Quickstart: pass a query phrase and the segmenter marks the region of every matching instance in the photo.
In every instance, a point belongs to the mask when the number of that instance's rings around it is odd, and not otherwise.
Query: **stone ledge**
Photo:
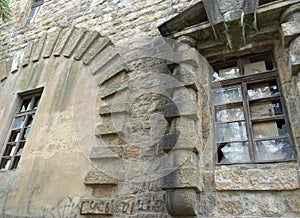
[[[109,198],[82,198],[80,204],[80,214],[86,215],[90,214],[91,215],[112,215],[113,213],[113,200]]]
[[[95,169],[93,169],[89,171],[85,177],[84,182],[87,185],[117,185],[117,179],[107,175],[100,171],[101,170]]]
[[[216,167],[214,174],[216,186],[216,189],[221,191],[222,190],[291,190],[298,189],[299,185],[297,167],[297,163],[276,163],[274,164],[251,164],[247,165],[243,164],[239,165],[221,166]]]
[[[121,154],[119,153],[114,152],[113,150],[118,150],[116,149],[120,147],[118,146],[105,146],[101,147],[93,147],[90,154],[89,158],[93,160],[98,159],[96,160],[105,159],[113,159],[113,158],[117,159],[121,157]]]
[[[117,84],[110,85],[109,87],[105,86],[101,86],[100,88],[99,97],[103,99],[104,98],[109,96],[124,89],[128,87],[128,81],[126,80],[123,81]]]
[[[99,112],[100,116],[101,115],[116,113],[124,113],[128,114],[129,112],[129,107],[128,103],[115,103],[111,105],[109,105],[101,106]]]
[[[117,122],[115,123],[112,121],[108,121],[110,122],[106,122],[103,124],[99,124],[96,129],[95,135],[97,136],[95,137],[101,138],[101,135],[117,134],[121,134],[125,131],[123,131],[125,128],[125,124],[121,122]]]

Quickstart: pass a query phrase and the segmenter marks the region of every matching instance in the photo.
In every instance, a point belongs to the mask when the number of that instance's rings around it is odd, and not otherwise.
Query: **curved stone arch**
[[[107,37],[103,37],[97,32],[71,26],[73,27],[54,27],[45,32],[43,32],[35,39],[29,41],[25,47],[16,51],[13,57],[9,60],[0,61],[1,70],[0,81],[3,82],[13,74],[20,74],[25,72],[31,74],[32,66],[33,64],[41,71],[50,65],[48,64],[44,64],[45,61],[53,59],[59,63],[62,58],[67,59],[72,63],[80,63],[79,65],[84,67],[94,78],[94,79],[98,84],[100,92],[100,98],[105,100],[105,98],[117,92],[121,89],[125,89],[128,85],[127,81],[121,81],[117,87],[107,89],[105,82],[109,80],[120,73],[127,73],[127,65],[122,60],[120,53],[111,40]],[[103,180],[107,181],[106,175],[102,174],[97,176],[99,177],[103,176]],[[97,128],[96,132],[97,132],[96,136],[101,136],[100,130]],[[110,110],[106,110],[102,115],[112,112]],[[110,151],[111,154],[108,158],[116,156]],[[117,131],[113,127],[110,131]],[[89,184],[89,182],[85,180],[85,184]],[[102,126],[111,125],[106,123]],[[50,82],[47,80],[45,86]],[[91,130],[93,134],[96,131]],[[46,70],[47,73],[52,71]]]

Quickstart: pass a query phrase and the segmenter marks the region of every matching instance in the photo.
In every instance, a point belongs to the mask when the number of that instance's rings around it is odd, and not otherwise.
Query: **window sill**
[[[298,171],[299,170],[298,163],[294,162],[287,162],[285,163],[263,164],[248,164],[230,165],[216,166],[214,174],[215,182],[216,186],[216,190],[222,191],[229,190],[293,190],[299,188]]]

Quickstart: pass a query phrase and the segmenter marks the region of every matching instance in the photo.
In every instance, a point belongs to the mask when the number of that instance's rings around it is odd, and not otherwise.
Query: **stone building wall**
[[[94,0],[44,1],[34,23],[25,25],[32,0],[10,0],[13,13],[11,21],[0,25],[0,144],[4,146],[19,98],[17,94],[43,87],[42,99],[20,162],[17,169],[0,172],[0,217],[204,217],[299,217],[299,165],[297,161],[283,163],[215,165],[216,150],[213,143],[213,131],[211,105],[210,75],[212,71],[210,64],[232,57],[273,50],[285,96],[296,147],[299,153],[298,84],[298,48],[297,9],[287,10],[297,4],[297,0],[279,1],[273,6],[250,7],[251,1],[179,1],[175,0],[111,1]],[[285,16],[279,21],[278,16],[284,12]],[[255,28],[254,21],[258,22]]]

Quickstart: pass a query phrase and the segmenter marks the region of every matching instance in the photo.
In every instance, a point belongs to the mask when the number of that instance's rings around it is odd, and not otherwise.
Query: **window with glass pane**
[[[0,164],[0,170],[4,171],[5,170],[11,170],[17,167],[27,140],[28,135],[35,116],[36,111],[41,97],[41,92],[32,94],[21,96],[21,103],[15,115],[14,121],[12,123],[11,129],[8,136],[6,143],[3,148]]]
[[[282,96],[280,92],[279,81],[273,58],[270,52],[265,54],[242,58],[232,61],[216,64],[214,72],[212,76],[212,90],[215,130],[215,142],[217,147],[218,163],[222,164],[260,162],[281,161],[295,160],[295,154],[291,135],[289,129],[286,113],[282,103],[283,101]],[[232,72],[225,75],[224,72]]]
[[[36,18],[42,4],[43,4],[44,0],[34,0],[32,5],[31,8],[31,9],[27,18],[25,22],[25,25],[30,24],[34,22]]]

